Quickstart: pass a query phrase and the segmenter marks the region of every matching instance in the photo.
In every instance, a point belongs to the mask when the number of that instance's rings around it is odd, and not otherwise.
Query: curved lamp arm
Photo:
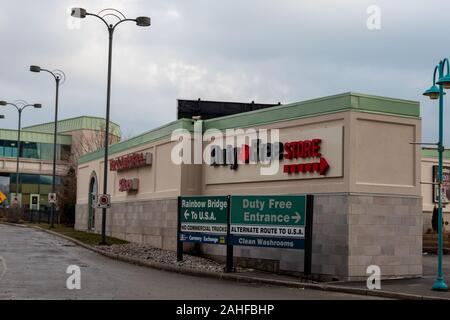
[[[114,29],[120,24],[123,22],[130,21],[136,22],[136,19],[125,19],[121,20],[114,25],[113,28]]]
[[[86,16],[89,16],[87,15],[97,17],[99,19],[105,24],[108,29],[110,29],[110,25],[107,23],[105,19],[104,19],[100,16],[99,15],[86,12]]]
[[[47,69],[41,68],[41,71],[44,71],[49,73],[54,77],[56,81],[60,79],[59,76],[56,75],[51,71]]]
[[[444,58],[443,62],[442,60],[442,64],[444,69],[445,65],[447,65],[447,74],[449,74],[450,72],[450,63],[448,59],[447,58]]]
[[[436,85],[436,75],[440,68],[440,64],[439,64],[437,65],[436,65],[434,70],[433,77],[433,85]]]
[[[22,109],[17,106],[16,104],[7,102],[6,105],[10,105],[15,107],[19,113],[20,111],[21,113],[21,111],[24,107]]]

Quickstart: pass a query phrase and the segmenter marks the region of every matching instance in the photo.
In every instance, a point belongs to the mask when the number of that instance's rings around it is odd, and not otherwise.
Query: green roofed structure
[[[53,157],[53,141],[54,122],[49,122],[23,127],[21,131],[21,138],[19,170],[19,197],[22,207],[29,209],[45,211],[48,204],[47,196],[51,189]],[[75,168],[78,162],[78,158],[86,152],[91,152],[103,147],[105,119],[97,117],[79,116],[58,121],[57,154],[57,184],[62,182],[70,167]],[[0,205],[9,206],[11,198],[11,192],[15,192],[16,186],[17,130],[5,129],[0,129],[0,168],[0,190],[9,198]],[[111,144],[120,141],[120,126],[110,121],[110,130]]]

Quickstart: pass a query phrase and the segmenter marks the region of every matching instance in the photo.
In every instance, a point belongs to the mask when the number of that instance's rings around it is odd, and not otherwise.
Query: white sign
[[[111,203],[110,199],[110,195],[108,194],[99,194],[97,197],[97,208],[110,208],[110,203]]]
[[[55,203],[57,202],[57,198],[56,193],[49,193],[48,196],[48,203]]]
[[[12,205],[19,205],[19,200],[17,196],[14,196],[12,200]]]

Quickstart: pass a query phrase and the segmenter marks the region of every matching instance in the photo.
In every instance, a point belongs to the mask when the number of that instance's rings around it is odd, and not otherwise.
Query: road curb
[[[8,223],[3,223],[5,224],[18,227],[31,228],[51,234],[72,242],[82,247],[112,259],[141,266],[153,268],[159,270],[194,276],[211,278],[246,283],[288,287],[302,289],[309,289],[369,296],[385,298],[407,300],[450,300],[447,298],[411,294],[391,291],[373,290],[318,283],[309,283],[294,281],[272,279],[250,276],[227,273],[217,273],[170,265],[159,263],[107,252],[86,244],[78,240],[62,234],[36,226],[27,226]]]

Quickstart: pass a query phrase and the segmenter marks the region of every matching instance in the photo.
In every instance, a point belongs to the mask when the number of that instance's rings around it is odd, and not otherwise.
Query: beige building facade
[[[368,265],[379,265],[384,278],[418,276],[422,274],[422,237],[423,229],[421,148],[410,143],[421,139],[420,107],[418,102],[352,93],[338,95],[207,120],[182,119],[116,144],[110,147],[108,190],[112,200],[111,208],[107,211],[107,235],[170,250],[176,250],[177,197],[188,195],[283,195],[314,194],[314,208],[312,254],[312,272],[317,276],[344,280],[365,278]],[[206,155],[210,155],[211,140],[225,148],[219,133],[226,134],[234,140],[251,143],[253,133],[278,132],[283,156],[274,169],[275,161],[253,164],[241,163],[231,169],[229,165],[211,165],[210,162],[193,164],[199,147]],[[93,195],[103,192],[98,183],[103,181],[103,150],[81,156],[78,167],[76,229],[99,232],[101,228],[101,211],[93,208]],[[238,264],[278,272],[301,273],[303,269],[303,250],[248,247],[235,246],[235,260]],[[203,254],[223,260],[225,247],[204,244],[199,246]],[[190,156],[183,150],[184,163],[178,164],[176,159],[181,146],[189,145]],[[204,141],[194,139],[199,132]]]

